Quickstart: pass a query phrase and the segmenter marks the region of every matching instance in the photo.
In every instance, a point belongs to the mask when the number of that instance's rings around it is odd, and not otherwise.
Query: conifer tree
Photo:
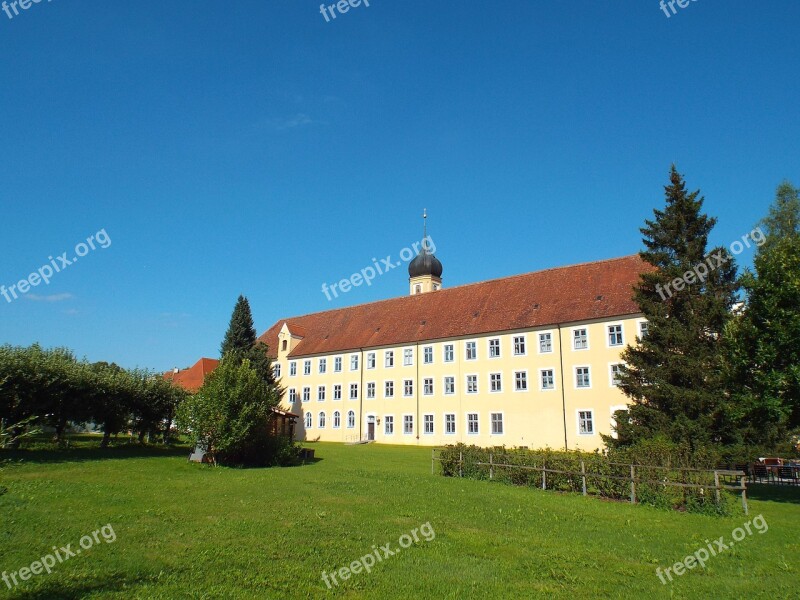
[[[654,210],[655,217],[641,229],[645,249],[639,256],[653,268],[642,275],[633,294],[648,323],[648,331],[639,344],[630,347],[622,354],[626,365],[620,377],[620,387],[632,401],[628,419],[618,420],[617,439],[606,438],[607,444],[630,445],[647,438],[660,437],[695,448],[708,443],[725,442],[731,427],[724,421],[721,335],[730,317],[736,290],[736,268],[732,257],[724,247],[707,251],[708,238],[717,220],[701,212],[704,200],[698,191],[688,192],[683,178],[673,164],[669,185],[665,186],[666,205],[663,210]]]
[[[248,351],[255,345],[257,336],[253,320],[249,300],[240,294],[232,314],[229,326],[221,347],[221,357],[233,351],[244,352]]]

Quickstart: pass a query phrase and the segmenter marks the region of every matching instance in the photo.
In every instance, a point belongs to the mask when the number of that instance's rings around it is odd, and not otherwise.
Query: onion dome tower
[[[435,246],[427,234],[427,211],[425,210],[423,216],[423,237],[418,255],[411,262],[408,268],[409,274],[410,294],[414,295],[437,291],[442,288],[442,278],[443,268],[442,264],[434,255]]]

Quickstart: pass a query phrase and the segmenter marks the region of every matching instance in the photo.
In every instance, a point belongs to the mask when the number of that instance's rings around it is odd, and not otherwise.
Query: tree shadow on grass
[[[762,484],[754,484],[752,483],[747,485],[747,497],[752,500],[800,504],[800,486],[789,486]]]
[[[175,457],[182,456],[188,458],[191,451],[187,446],[150,446],[135,444],[124,444],[103,449],[95,447],[83,447],[67,449],[40,449],[0,450],[0,461],[7,461],[11,464],[18,462],[39,464],[52,463],[84,462],[138,458]]]
[[[39,586],[34,590],[26,591],[17,587],[8,597],[15,600],[79,600],[91,594],[99,594],[117,592],[125,590],[130,593],[135,586],[153,581],[152,577],[142,576],[133,578],[114,576],[108,576],[101,579],[95,578],[85,583],[57,581],[49,582]]]

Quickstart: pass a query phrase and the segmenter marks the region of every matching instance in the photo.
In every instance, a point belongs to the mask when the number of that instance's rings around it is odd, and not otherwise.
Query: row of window
[[[590,346],[587,327],[579,327],[572,330],[572,345],[574,350],[588,350]],[[624,345],[623,325],[619,324],[607,325],[607,347],[616,347]],[[553,352],[553,332],[538,333],[538,350],[541,355]],[[527,352],[527,334],[513,336],[511,351],[514,356],[525,356]],[[488,342],[488,358],[498,358],[502,357],[501,338],[490,338]],[[465,346],[465,360],[472,361],[478,359],[478,341],[466,341]],[[414,366],[414,348],[405,348],[402,352],[402,366]],[[445,363],[454,362],[455,344],[444,344],[443,349],[443,359]],[[434,346],[426,346],[422,348],[423,364],[434,364]],[[395,350],[384,350],[384,367],[391,368],[395,366]],[[376,368],[377,352],[367,352],[366,357],[366,369]],[[350,371],[359,371],[360,354],[350,354]],[[333,372],[338,373],[343,371],[343,356],[333,357]],[[328,365],[328,358],[319,358],[317,367],[319,375],[327,373]],[[302,361],[303,375],[312,375],[312,359]],[[298,361],[289,361],[289,377],[296,376],[298,371]],[[644,337],[647,332],[647,322],[640,322],[640,336]],[[281,376],[281,366],[276,362],[275,367],[276,378]]]
[[[575,389],[592,388],[591,367],[587,366],[575,367]],[[554,369],[539,369],[539,390],[555,390],[555,380]],[[519,392],[529,391],[528,371],[514,371],[513,390]],[[490,373],[489,378],[489,392],[496,393],[504,391],[503,373]],[[466,375],[465,384],[466,394],[479,394],[478,375]],[[443,382],[444,395],[452,395],[456,393],[455,376],[445,376]],[[611,386],[618,386],[621,364],[611,364],[609,372],[609,382]],[[414,379],[404,379],[402,385],[402,397],[414,397]],[[430,396],[435,394],[434,378],[423,378],[423,395]],[[391,380],[384,381],[383,398],[395,398],[395,382]],[[366,399],[376,399],[377,387],[376,382],[368,382],[366,386]],[[359,399],[359,384],[353,382],[349,387],[349,400]],[[327,386],[321,384],[317,389],[317,401],[326,401]],[[332,400],[342,400],[342,384],[334,384]],[[295,403],[298,399],[297,389],[291,387],[288,391],[288,402]],[[302,392],[302,402],[311,401],[311,387],[303,387]]]
[[[578,418],[577,429],[580,435],[594,435],[594,415],[592,410],[580,410],[577,414]],[[501,435],[505,434],[504,425],[504,414],[500,412],[489,413],[489,427],[492,435]],[[480,435],[480,421],[478,413],[466,413],[465,430],[469,435]],[[444,433],[448,435],[455,435],[457,431],[456,413],[445,413],[443,422]],[[435,435],[435,414],[424,414],[423,419],[423,435]],[[402,416],[402,432],[406,435],[414,435],[414,415],[407,414]],[[388,436],[395,434],[395,415],[385,415],[383,419],[384,434]],[[318,412],[316,425],[317,429],[325,429],[327,425],[327,416],[325,412]],[[332,419],[332,425],[335,430],[341,428],[341,411],[334,411]],[[305,429],[313,429],[314,421],[312,412],[305,412]],[[350,410],[347,414],[347,428],[355,428],[355,412]]]

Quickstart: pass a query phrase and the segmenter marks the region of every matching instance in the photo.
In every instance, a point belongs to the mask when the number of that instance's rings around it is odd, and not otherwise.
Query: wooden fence
[[[719,504],[722,489],[741,493],[741,500],[745,515],[749,514],[746,490],[747,475],[744,471],[723,469],[709,470],[628,464],[609,462],[605,465],[629,468],[629,475],[624,477],[605,473],[594,473],[587,471],[585,460],[580,460],[580,471],[547,468],[545,458],[540,465],[514,465],[494,462],[494,454],[489,453],[489,462],[472,462],[471,465],[488,468],[490,481],[494,479],[495,469],[514,469],[541,472],[541,489],[547,490],[547,473],[558,474],[581,478],[582,495],[588,496],[587,480],[596,479],[609,479],[617,481],[627,481],[630,485],[630,503],[637,503],[637,484],[645,484],[667,486],[688,489],[713,489],[715,493],[715,501]],[[672,481],[666,477],[658,480],[643,479],[637,474],[637,470],[652,470],[669,472],[678,471],[685,473],[703,473],[713,476],[714,484],[710,485]],[[435,475],[435,463],[443,460],[436,455],[438,449],[434,448],[432,452],[431,473]],[[459,452],[458,473],[461,478],[464,462],[463,452]],[[737,485],[730,485],[731,481],[739,482]]]

